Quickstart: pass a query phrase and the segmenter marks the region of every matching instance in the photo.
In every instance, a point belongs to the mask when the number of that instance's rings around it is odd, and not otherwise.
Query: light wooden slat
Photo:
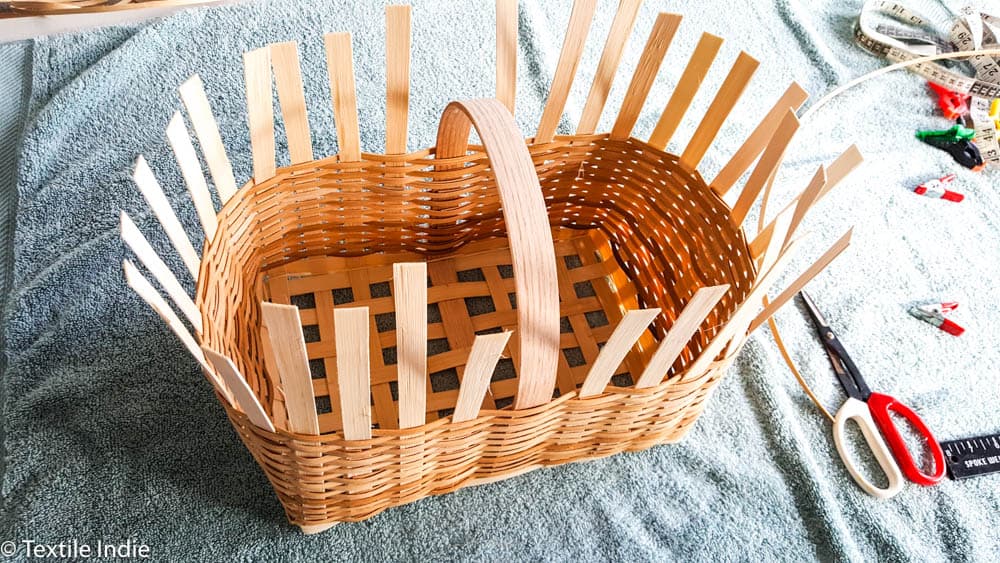
[[[711,182],[710,187],[720,195],[725,195],[762,152],[789,108],[796,110],[807,100],[808,94],[798,84],[793,82],[753,131]]]
[[[123,260],[123,268],[127,284],[155,311],[199,364],[212,385],[229,403],[233,404],[232,396],[224,382],[220,379],[206,359],[201,349],[194,338],[187,330],[176,314],[150,282],[143,276],[132,262],[128,260]]]
[[[750,325],[749,332],[754,331],[765,322],[796,294],[800,291],[817,275],[822,271],[850,245],[853,229],[851,228],[802,274],[797,278],[759,313]]]
[[[200,259],[182,226],[144,157],[140,155],[137,159],[133,174],[133,178],[138,188],[142,194],[187,268],[193,279],[197,280],[200,268]]]
[[[284,391],[272,347],[270,335],[266,325],[261,322],[259,330],[260,345],[264,363],[264,367],[267,373],[268,378],[271,382],[272,386],[274,401],[272,404],[272,412],[274,416],[274,424],[281,429],[288,430],[287,415],[284,405]]]
[[[821,164],[810,183],[797,198],[797,203],[794,208],[795,209],[782,242],[782,247],[786,246],[793,236],[811,207],[818,199],[821,192],[824,188],[828,181],[825,168]]]
[[[176,112],[167,126],[167,136],[184,179],[207,240],[213,240],[217,227],[217,214],[198,157],[180,113]]]
[[[576,132],[577,135],[588,135],[594,133],[598,124],[612,86],[624,48],[633,29],[638,11],[643,0],[621,0],[609,32]]]
[[[164,289],[176,305],[190,322],[197,333],[201,333],[203,329],[200,311],[169,268],[158,255],[144,236],[128,215],[123,210],[120,215],[120,224],[121,238],[132,250],[139,259]]]
[[[270,432],[275,432],[275,427],[266,412],[240,372],[230,359],[207,347],[201,347],[208,361],[212,364],[231,390],[236,401],[236,407],[247,415],[248,419],[255,425]]]
[[[407,152],[408,114],[409,105],[411,36],[411,10],[409,5],[394,5],[386,7],[386,78],[387,82],[386,99],[386,154],[401,154]]]
[[[243,57],[246,88],[248,119],[253,166],[254,183],[260,183],[274,176],[276,166],[275,129],[273,107],[271,60],[271,48],[265,47],[244,53]]]
[[[393,294],[395,306],[399,411],[399,424],[402,429],[419,426],[425,423],[427,391],[427,273],[426,263],[394,263],[393,268]]]
[[[266,326],[274,361],[284,394],[287,416],[288,430],[298,434],[316,435],[320,433],[313,388],[304,338],[298,308],[294,306],[262,302],[261,307],[262,322]]]
[[[692,169],[696,169],[739,99],[760,63],[745,52],[741,52],[733,66],[717,93],[700,124],[696,130],[681,156],[680,163]]]
[[[816,199],[816,203],[823,198],[851,172],[864,161],[856,145],[852,145],[841,154],[827,169],[827,180]],[[769,244],[774,230],[774,220],[757,234],[749,246],[752,256],[756,259],[760,257]],[[787,204],[786,208],[796,204],[798,196]]]
[[[515,109],[517,82],[518,21],[518,0],[496,0],[496,98],[502,102],[513,115]]]
[[[647,143],[661,150],[666,147],[685,115],[710,68],[723,42],[721,38],[708,33],[703,33],[690,58],[688,63],[675,88]]]
[[[784,247],[782,243],[790,225],[793,213],[793,208],[786,208],[774,219],[775,231],[775,235],[761,257],[758,266],[758,272],[767,272],[774,264],[778,259],[782,252]]]
[[[469,355],[466,365],[453,415],[453,422],[460,422],[475,419],[478,415],[497,363],[512,333],[511,331],[505,331],[500,333],[477,335]]]
[[[621,320],[593,363],[579,391],[579,398],[586,398],[602,394],[616,371],[636,341],[660,312],[658,308],[628,311]]]
[[[369,307],[342,307],[334,310],[336,343],[336,358],[344,437],[348,440],[365,440],[371,438],[371,412],[369,348]]]
[[[634,73],[611,133],[611,139],[624,140],[630,136],[661,65],[666,52],[683,18],[677,14],[660,13],[657,17]]]
[[[575,77],[596,6],[596,0],[575,0],[569,23],[547,101],[541,117],[535,137],[535,143],[547,143],[552,140],[561,117],[573,82]]]
[[[297,45],[294,41],[270,44],[270,55],[288,146],[291,164],[297,164],[313,160],[313,151]]]
[[[748,294],[744,301],[735,311],[726,325],[720,329],[694,362],[685,369],[685,374],[696,374],[700,377],[710,365],[719,355],[731,340],[735,337],[743,335],[756,314],[762,299],[770,288],[774,284],[797,250],[803,244],[803,239],[796,239],[779,259],[773,268],[762,276]]]
[[[194,75],[178,89],[197,137],[220,199],[223,206],[235,194],[237,187],[231,164],[228,157],[215,119],[213,115],[199,75]]]
[[[788,109],[786,113],[752,172],[732,209],[731,216],[732,224],[739,227],[743,222],[768,180],[780,164],[784,153],[799,127],[799,122],[792,110]]]
[[[359,130],[351,37],[350,33],[330,33],[324,37],[331,94],[333,100],[335,124],[337,132],[340,161],[353,162],[361,159]]]
[[[655,386],[661,383],[676,360],[709,314],[729,289],[729,284],[702,288],[697,291],[681,312],[656,350],[636,383],[636,388],[646,388]]]

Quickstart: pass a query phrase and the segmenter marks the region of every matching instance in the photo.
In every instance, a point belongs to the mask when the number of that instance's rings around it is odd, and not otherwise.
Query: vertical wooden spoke
[[[665,337],[660,343],[636,384],[636,388],[646,388],[655,386],[661,383],[676,360],[709,314],[729,289],[728,285],[701,288],[697,291],[681,312]]]
[[[387,82],[386,99],[386,154],[402,154],[407,152],[408,115],[410,80],[409,76],[411,44],[411,8],[407,5],[386,6],[386,78]]]
[[[197,280],[200,267],[200,259],[184,229],[143,156],[140,155],[136,162],[133,177],[135,183],[159,221],[166,234],[188,269],[193,279]]]
[[[535,143],[546,143],[552,140],[561,117],[577,70],[596,6],[596,0],[575,0],[569,23],[547,101],[541,117],[535,139]]]
[[[611,133],[611,139],[623,140],[629,137],[636,122],[662,62],[663,58],[682,19],[680,15],[661,13],[657,17],[635,71]]]
[[[291,164],[297,164],[313,160],[312,140],[309,126],[302,78],[297,46],[297,42],[274,43],[270,47],[270,53],[277,91],[288,144]]]
[[[233,397],[222,380],[218,378],[213,368],[207,361],[201,349],[194,338],[187,330],[174,311],[146,278],[142,275],[131,261],[125,259],[123,266],[126,282],[158,315],[181,342],[203,369],[211,384],[229,403],[233,405]]]
[[[598,124],[612,86],[624,48],[633,29],[638,11],[643,0],[621,0],[606,41],[576,132],[577,135],[588,135],[594,133]]]
[[[359,130],[351,37],[350,33],[330,33],[324,37],[329,77],[340,156],[341,161],[353,162],[361,159]]]
[[[201,166],[180,112],[174,114],[167,128],[167,136],[184,179],[207,240],[212,240],[217,229],[217,215]]]
[[[288,429],[292,432],[302,434],[319,435],[319,427],[314,394],[305,342],[298,307],[264,302],[260,305],[262,321],[266,327],[272,353],[284,394]]]
[[[226,153],[217,124],[213,115],[199,75],[195,75],[179,87],[179,93],[186,108],[197,137],[220,199],[223,206],[235,194],[237,187],[231,164]]]
[[[191,323],[197,333],[201,333],[203,329],[200,312],[183,287],[166,264],[161,259],[135,224],[125,212],[121,212],[120,219],[121,238],[128,245],[143,264],[160,284],[171,298],[178,308]]]
[[[369,307],[343,307],[334,310],[336,343],[336,358],[344,435],[346,440],[363,440],[371,438],[371,412],[369,346]]]
[[[784,210],[775,217],[774,224],[774,235],[771,240],[760,259],[757,272],[764,273],[768,272],[781,255],[783,248],[782,243],[790,225],[793,213],[793,208],[789,207]]]
[[[469,355],[453,415],[453,422],[461,422],[476,419],[483,404],[485,394],[500,356],[512,333],[508,330],[500,333],[481,335],[477,335]]]
[[[249,128],[253,166],[254,183],[260,183],[274,176],[276,167],[275,158],[275,128],[274,124],[271,61],[271,48],[264,47],[243,54]]]
[[[680,162],[691,169],[696,169],[742,94],[759,64],[757,60],[745,53],[740,53],[730,72],[727,76],[702,120],[681,156]]]
[[[517,81],[518,22],[518,0],[496,0],[496,96],[513,115],[515,108]]]
[[[723,328],[719,330],[713,338],[692,364],[687,367],[685,373],[701,375],[725,348],[732,338],[746,335],[746,330],[756,313],[764,296],[777,279],[802,243],[802,239],[798,239],[793,242],[771,270],[765,273],[757,282]]]
[[[721,38],[711,34],[703,33],[661,116],[648,141],[650,145],[661,150],[665,148],[683,119],[712,64],[723,42]]]
[[[752,332],[765,322],[796,294],[800,291],[820,272],[824,269],[849,246],[853,230],[850,229],[828,249],[825,253],[763,309],[752,322],[748,330]]]
[[[659,308],[628,311],[618,325],[592,365],[579,391],[579,398],[585,398],[602,394],[612,377],[636,341],[660,312]]]
[[[206,347],[201,347],[208,361],[212,364],[231,390],[239,409],[246,414],[251,423],[267,431],[274,432],[275,428],[269,417],[245,379],[230,359]]]
[[[856,146],[852,145],[847,149],[833,162],[826,169],[826,181],[820,190],[813,205],[824,197],[864,160]],[[770,242],[774,229],[774,219],[768,225],[757,234],[749,246],[752,256],[757,260],[763,253]],[[785,208],[797,204],[798,195]]]
[[[798,128],[800,124],[793,111],[789,109],[775,131],[755,168],[748,179],[736,203],[733,207],[731,215],[732,224],[737,226],[741,225],[763,188],[779,165],[786,149]]]
[[[393,268],[393,293],[395,305],[399,409],[399,423],[401,429],[424,425],[427,397],[427,269],[425,263],[394,263]]]
[[[795,112],[809,96],[798,84],[793,82],[763,119],[712,181],[709,186],[721,196],[726,194],[761,153],[790,108]]]
[[[812,180],[805,190],[797,197],[797,203],[788,227],[787,232],[782,242],[782,247],[786,246],[790,241],[807,213],[812,206],[818,199],[821,192],[828,181],[825,168],[821,165],[815,174]]]

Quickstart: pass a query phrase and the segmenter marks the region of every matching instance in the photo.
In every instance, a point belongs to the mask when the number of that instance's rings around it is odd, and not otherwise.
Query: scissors
[[[945,471],[944,455],[941,446],[923,421],[914,411],[891,396],[871,391],[840,341],[809,296],[804,291],[800,293],[829,357],[839,381],[849,398],[837,412],[834,421],[834,437],[838,452],[850,474],[864,491],[877,498],[890,498],[902,489],[904,476],[914,483],[926,486],[934,485],[942,479]],[[846,449],[845,427],[848,420],[854,420],[860,428],[870,449],[888,479],[888,486],[883,488],[876,487],[863,476]],[[912,457],[889,412],[894,412],[906,418],[925,440],[933,458],[934,474],[925,474]]]

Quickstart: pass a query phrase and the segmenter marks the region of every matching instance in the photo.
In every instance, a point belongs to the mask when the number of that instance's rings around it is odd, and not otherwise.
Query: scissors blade
[[[809,295],[804,291],[800,291],[799,295],[801,296],[813,321],[821,341],[829,357],[837,378],[847,395],[863,402],[867,400],[871,392],[856,366],[825,318]]]

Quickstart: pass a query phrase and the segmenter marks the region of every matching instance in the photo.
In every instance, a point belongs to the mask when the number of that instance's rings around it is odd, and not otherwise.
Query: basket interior
[[[278,424],[284,408],[262,359],[259,329],[260,300],[294,304],[300,308],[322,433],[340,428],[332,313],[338,304],[370,307],[373,419],[380,429],[397,427],[394,355],[395,339],[391,279],[393,262],[428,261],[428,421],[447,415],[455,403],[462,370],[475,334],[516,328],[516,305],[503,217],[486,155],[476,146],[458,159],[434,160],[431,150],[399,156],[366,155],[361,163],[341,163],[333,158],[282,169],[272,180],[242,188],[220,213],[217,236],[206,246],[197,297],[204,318],[206,343],[233,358]],[[729,222],[729,209],[696,173],[681,166],[675,157],[632,139],[616,142],[605,135],[557,137],[555,143],[529,146],[545,196],[556,245],[561,314],[560,358],[556,396],[576,389],[625,310],[656,306],[663,312],[618,369],[612,385],[631,386],[631,375],[644,366],[655,340],[662,336],[696,290],[709,285],[730,284],[731,288],[681,354],[671,373],[682,373],[744,298],[755,276],[743,232]],[[506,359],[499,363],[483,408],[508,407],[517,389],[516,362]],[[511,340],[505,357],[517,356],[516,339]]]

